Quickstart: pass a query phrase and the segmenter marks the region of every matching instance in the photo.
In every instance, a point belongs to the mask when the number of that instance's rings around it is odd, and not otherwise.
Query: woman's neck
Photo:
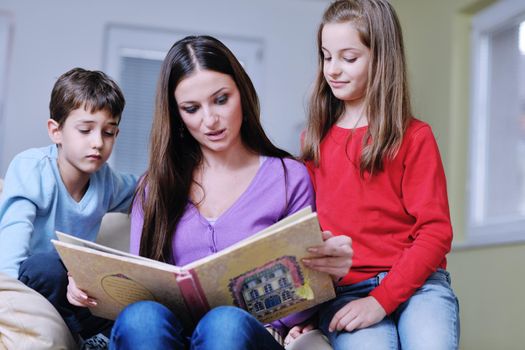
[[[205,169],[214,171],[219,170],[230,170],[234,171],[236,169],[242,168],[247,165],[252,163],[259,158],[259,155],[248,149],[244,144],[241,143],[235,147],[232,147],[222,152],[215,152],[208,149],[202,149],[203,158],[202,167]]]

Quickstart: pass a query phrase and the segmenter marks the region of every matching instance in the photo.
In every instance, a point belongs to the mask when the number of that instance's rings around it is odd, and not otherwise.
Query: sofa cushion
[[[69,331],[62,318],[54,308],[45,298],[16,279],[0,274],[0,348],[25,350],[26,349],[74,349],[76,345]]]

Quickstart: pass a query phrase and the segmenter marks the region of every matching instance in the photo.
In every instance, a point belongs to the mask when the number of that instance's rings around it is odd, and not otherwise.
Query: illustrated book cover
[[[329,275],[306,268],[300,260],[310,256],[306,248],[322,244],[322,236],[316,213],[312,213],[310,208],[306,208],[217,253],[183,266],[177,266],[130,254],[62,233],[57,232],[58,240],[52,240],[65,265],[75,280],[78,287],[97,300],[97,306],[90,308],[93,314],[104,318],[115,319],[122,309],[129,304],[141,300],[154,300],[170,308],[184,323],[194,324],[211,308],[223,305],[236,305],[251,313],[262,322],[266,323],[314,306],[335,297],[333,282]]]

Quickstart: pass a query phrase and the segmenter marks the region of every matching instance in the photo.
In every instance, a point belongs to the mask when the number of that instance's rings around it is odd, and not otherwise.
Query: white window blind
[[[524,1],[502,0],[473,18],[472,80],[471,153],[469,192],[469,234],[468,239],[474,243],[499,243],[525,240],[525,5]]]

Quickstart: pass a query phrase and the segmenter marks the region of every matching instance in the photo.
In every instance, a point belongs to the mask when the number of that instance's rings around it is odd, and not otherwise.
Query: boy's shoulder
[[[42,160],[49,159],[57,159],[57,152],[56,145],[53,144],[48,146],[37,148],[31,148],[23,151],[17,154],[13,159],[12,163],[21,160],[38,162]]]

